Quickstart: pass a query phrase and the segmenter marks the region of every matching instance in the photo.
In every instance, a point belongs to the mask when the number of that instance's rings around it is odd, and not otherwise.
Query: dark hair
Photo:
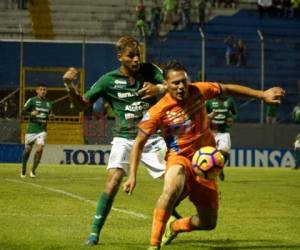
[[[48,87],[45,83],[41,82],[40,82],[36,84],[36,87]]]
[[[137,40],[131,36],[125,36],[121,37],[117,42],[116,45],[115,45],[118,51],[118,52],[122,52],[123,51],[127,48],[130,47],[128,48],[132,48],[134,49],[139,48],[139,44],[140,45],[138,40]]]
[[[165,65],[165,66],[163,70],[163,75],[164,79],[168,79],[167,78],[169,71],[185,71],[185,72],[187,71],[184,65],[180,63],[177,61],[171,61],[169,62]]]

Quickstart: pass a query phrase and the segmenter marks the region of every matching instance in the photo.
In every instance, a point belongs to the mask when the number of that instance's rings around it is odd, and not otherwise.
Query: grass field
[[[70,250],[85,249],[84,242],[88,236],[98,194],[103,188],[105,172],[105,168],[82,166],[40,166],[37,179],[27,178],[23,180],[19,176],[19,165],[0,164],[0,250],[47,250],[66,249]],[[216,229],[209,232],[201,231],[182,234],[170,245],[162,248],[173,250],[204,249],[208,250],[235,249],[300,249],[300,171],[288,169],[244,168],[226,168],[226,181],[220,183],[221,197],[218,225]],[[101,244],[93,248],[106,250],[147,249],[152,218],[152,211],[156,200],[161,190],[162,180],[153,181],[142,167],[138,184],[133,195],[129,196],[122,192],[118,194],[101,236]],[[186,215],[194,214],[195,210],[188,201],[184,201],[178,209],[181,214]]]

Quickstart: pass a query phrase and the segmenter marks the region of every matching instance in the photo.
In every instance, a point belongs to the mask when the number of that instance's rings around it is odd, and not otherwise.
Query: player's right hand
[[[72,67],[68,69],[63,76],[64,83],[68,85],[70,85],[73,81],[77,79],[78,73],[78,71],[73,67]]]
[[[125,183],[123,185],[123,191],[127,193],[129,195],[131,195],[135,187],[136,183],[136,182],[135,178],[133,178],[129,177]]]

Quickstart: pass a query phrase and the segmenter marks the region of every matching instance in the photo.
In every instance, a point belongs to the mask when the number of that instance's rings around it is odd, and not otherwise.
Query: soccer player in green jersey
[[[101,76],[87,92],[82,96],[78,94],[72,83],[77,77],[77,70],[71,67],[63,76],[65,86],[73,103],[79,110],[83,110],[91,104],[95,102],[99,97],[103,97],[110,104],[115,115],[115,125],[113,129],[114,135],[112,146],[107,168],[107,175],[104,190],[100,195],[97,204],[96,211],[92,225],[91,233],[86,243],[91,246],[98,244],[100,232],[111,209],[114,198],[118,191],[123,177],[128,174],[129,160],[129,156],[137,131],[137,125],[150,106],[156,102],[156,96],[164,92],[164,87],[162,84],[163,78],[161,70],[153,64],[147,63],[141,63],[141,59],[139,43],[137,40],[129,36],[125,36],[120,38],[116,44],[117,52],[117,57],[121,65],[120,67]],[[162,138],[156,135],[149,140],[143,152],[142,160],[148,168],[150,175],[154,178],[161,177],[164,173],[165,165],[164,158],[166,146]]]
[[[26,167],[33,145],[36,144],[36,149],[33,162],[32,169],[30,173],[30,177],[35,178],[36,176],[36,170],[41,159],[47,135],[47,122],[52,110],[52,102],[46,98],[47,90],[47,86],[42,83],[37,85],[36,91],[37,95],[28,99],[25,104],[21,115],[29,115],[29,120],[25,137],[25,147],[23,153],[21,175],[22,179],[26,177]]]
[[[210,124],[215,138],[216,144],[217,149],[221,151],[224,156],[226,162],[228,159],[231,146],[230,129],[233,123],[237,116],[237,110],[236,105],[233,98],[225,95],[222,95],[216,98],[211,99],[206,102],[206,107],[208,115],[210,119]],[[224,180],[225,178],[224,170],[223,169],[219,176],[221,180]]]

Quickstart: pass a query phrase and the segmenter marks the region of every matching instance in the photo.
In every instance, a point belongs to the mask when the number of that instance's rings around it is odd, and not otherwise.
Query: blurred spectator
[[[13,96],[13,95],[9,97],[5,97],[5,98],[1,100],[0,105],[0,117],[8,119],[17,117],[17,106],[15,98],[17,97]]]
[[[181,0],[180,2],[181,16],[181,20],[183,28],[189,27],[191,23],[190,17],[192,5],[190,0]]]
[[[232,0],[231,3],[231,7],[236,8],[237,8],[237,7],[239,3],[239,1],[237,0]]]
[[[283,10],[282,8],[283,0],[273,0],[272,3],[271,12],[272,16],[283,16]]]
[[[15,3],[16,0],[2,0],[4,1],[3,8],[5,10],[14,9],[15,4],[16,6],[16,1]]]
[[[229,36],[225,38],[224,43],[226,47],[225,54],[226,65],[235,64],[236,64],[237,60],[237,46],[235,40],[233,36]]]
[[[223,1],[224,3],[224,7],[227,8],[232,8],[232,7],[236,8],[236,1],[230,0],[225,0]]]
[[[206,1],[204,0],[200,0],[198,3],[197,7],[198,11],[199,26],[202,27],[204,26],[206,15]]]
[[[282,13],[284,17],[292,17],[292,7],[291,0],[282,0]]]
[[[243,66],[246,64],[246,46],[242,39],[238,39],[237,46],[237,65],[238,67]]]
[[[146,9],[143,0],[139,0],[139,2],[135,9],[136,13],[137,21],[136,20],[136,25],[138,32],[139,39],[141,40],[148,36],[149,34],[149,30],[148,25],[146,22]]]
[[[8,105],[6,114],[6,118],[10,119],[11,118],[16,118],[17,116],[17,105],[15,99],[15,98],[16,97],[12,96],[8,99]]]
[[[263,18],[265,14],[266,11],[269,15],[272,9],[272,0],[258,0],[257,3],[258,13],[260,18]]]
[[[294,144],[294,152],[295,162],[295,166],[296,167],[292,168],[296,170],[300,168],[300,134],[298,134],[295,139]]]
[[[291,0],[291,16],[294,17],[298,15],[300,7],[300,0]]]
[[[17,5],[18,9],[27,9],[27,0],[17,0]]]
[[[161,8],[158,2],[158,0],[153,0],[151,10],[150,28],[150,34],[157,37],[159,34],[161,18]]]
[[[266,123],[269,124],[275,124],[277,121],[277,112],[278,106],[273,104],[267,104],[266,107]]]
[[[177,21],[176,13],[177,9],[177,4],[176,0],[164,0],[163,3],[163,20],[164,24],[171,25],[175,25],[175,24]]]
[[[292,112],[292,119],[296,124],[300,124],[300,102],[299,100],[296,106],[295,106]]]

